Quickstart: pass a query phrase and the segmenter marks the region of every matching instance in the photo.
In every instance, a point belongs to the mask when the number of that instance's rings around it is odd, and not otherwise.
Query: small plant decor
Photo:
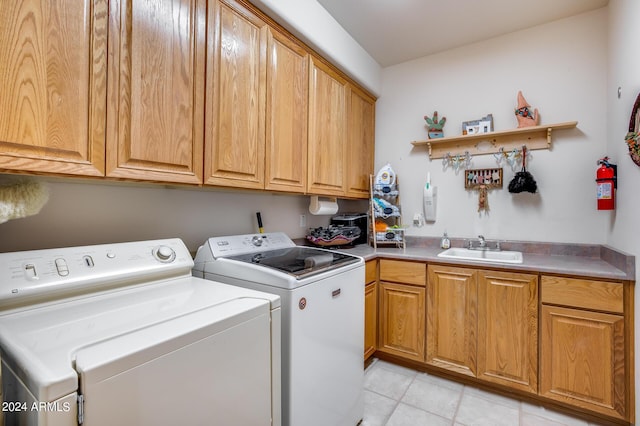
[[[434,110],[433,118],[427,116],[423,116],[426,122],[428,127],[428,135],[429,139],[442,138],[444,135],[443,131],[443,127],[446,122],[446,117],[442,117],[439,121],[438,118],[438,112]]]

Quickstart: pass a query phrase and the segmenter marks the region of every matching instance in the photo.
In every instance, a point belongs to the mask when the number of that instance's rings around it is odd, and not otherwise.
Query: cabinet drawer
[[[365,263],[365,283],[369,283],[373,282],[377,280],[377,261],[375,260],[370,260]]]
[[[426,286],[426,265],[423,263],[381,259],[380,262],[380,281],[389,281]]]
[[[589,309],[620,313],[624,312],[623,305],[623,283],[597,281],[582,279],[575,279],[562,277],[542,276],[541,280],[542,292],[542,303],[556,304]]]

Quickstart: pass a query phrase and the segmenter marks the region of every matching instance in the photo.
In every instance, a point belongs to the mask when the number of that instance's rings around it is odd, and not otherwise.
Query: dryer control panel
[[[190,275],[193,261],[187,248],[180,239],[166,239],[136,242],[4,253],[0,253],[0,310],[20,305],[84,294],[171,277]]]

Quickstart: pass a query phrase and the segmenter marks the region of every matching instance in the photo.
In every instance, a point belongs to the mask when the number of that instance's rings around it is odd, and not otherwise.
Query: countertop
[[[523,264],[508,264],[489,262],[461,260],[436,257],[443,250],[430,240],[418,240],[408,241],[407,248],[383,247],[374,248],[365,244],[357,245],[351,248],[339,249],[346,253],[360,256],[367,260],[378,258],[400,259],[469,267],[477,266],[486,269],[527,272],[537,272],[619,280],[635,280],[635,257],[622,252],[611,247],[602,245],[586,245],[543,243],[513,243],[504,250],[515,248],[523,252]]]

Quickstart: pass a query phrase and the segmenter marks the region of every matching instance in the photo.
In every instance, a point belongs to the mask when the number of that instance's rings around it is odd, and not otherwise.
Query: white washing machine
[[[364,306],[364,262],[362,258],[331,250],[297,246],[283,232],[210,238],[197,252],[193,272],[195,276],[279,295],[282,301],[282,400],[283,426],[354,426],[362,420],[364,408],[363,398]]]
[[[274,295],[199,279],[191,275],[193,260],[181,239],[162,240],[8,253],[0,254],[0,346],[2,361],[3,411],[6,425],[41,425],[53,426],[89,425],[235,425],[280,425],[280,298]]]

